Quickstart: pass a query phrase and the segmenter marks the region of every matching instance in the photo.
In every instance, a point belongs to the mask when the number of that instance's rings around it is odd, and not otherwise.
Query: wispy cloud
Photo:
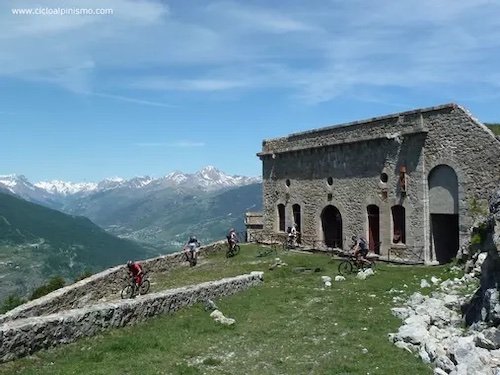
[[[459,95],[467,95],[467,85],[483,85],[486,94],[498,91],[500,84],[496,63],[500,57],[500,3],[488,0],[458,2],[454,0],[410,0],[396,3],[391,0],[368,2],[336,0],[303,4],[294,1],[287,7],[270,3],[266,6],[250,5],[246,2],[213,1],[198,8],[152,0],[107,0],[105,7],[114,9],[114,16],[90,17],[30,17],[12,16],[10,8],[20,6],[18,1],[0,2],[0,75],[60,86],[74,92],[97,92],[96,96],[138,104],[165,107],[170,105],[159,101],[132,97],[125,93],[132,87],[140,91],[174,91],[199,93],[278,88],[291,97],[311,103],[333,100],[341,95],[357,95],[361,92],[369,98],[388,87],[436,90],[446,86]],[[84,7],[102,7],[103,3],[97,0],[87,0]],[[22,7],[36,6],[36,0],[26,0]],[[61,6],[60,1],[49,1],[44,6]]]
[[[106,93],[98,93],[94,92],[92,93],[87,93],[90,95],[114,100],[121,101],[138,104],[143,105],[159,107],[170,108],[176,107],[173,105],[169,105],[171,104],[159,102],[147,100],[135,98],[119,95],[110,94]]]
[[[158,147],[179,148],[200,147],[206,146],[204,142],[190,141],[177,141],[175,142],[144,142],[136,143],[135,145],[139,147]]]

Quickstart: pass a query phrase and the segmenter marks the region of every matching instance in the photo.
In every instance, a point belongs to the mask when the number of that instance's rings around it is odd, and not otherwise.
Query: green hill
[[[84,217],[72,216],[0,192],[0,270],[4,276],[0,298],[13,291],[25,293],[40,282],[53,275],[60,275],[71,279],[86,270],[96,271],[125,262],[129,259],[142,259],[157,253],[154,248],[144,246],[131,241],[118,238],[108,233]]]
[[[124,328],[110,330],[72,344],[38,352],[30,357],[3,364],[0,368],[1,375],[104,374],[173,374],[171,375],[267,374],[432,374],[433,370],[414,354],[396,347],[388,339],[387,333],[398,331],[401,321],[391,314],[390,308],[400,304],[416,291],[422,292],[420,285],[421,279],[432,275],[443,279],[460,277],[446,267],[414,267],[377,264],[376,274],[365,281],[350,275],[342,282],[334,282],[328,289],[323,286],[321,275],[336,276],[338,263],[323,255],[294,252],[280,252],[279,257],[288,265],[267,271],[275,256],[256,257],[264,248],[252,245],[243,245],[240,254],[227,260],[223,253],[213,253],[201,258],[196,268],[180,267],[165,274],[153,274],[153,291],[184,286],[260,270],[266,270],[263,284],[232,296],[214,301],[224,315],[235,319],[237,324],[227,327],[215,322],[201,304]],[[296,272],[297,268],[318,268],[322,272]]]
[[[500,124],[494,123],[486,123],[485,125],[489,127],[493,132],[495,135],[500,136]]]

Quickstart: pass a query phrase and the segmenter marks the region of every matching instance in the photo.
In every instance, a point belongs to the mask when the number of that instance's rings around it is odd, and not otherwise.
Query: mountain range
[[[59,208],[72,199],[96,194],[115,189],[126,189],[140,191],[156,191],[168,188],[172,188],[185,191],[190,190],[212,191],[251,184],[261,181],[258,177],[230,176],[212,166],[208,166],[192,174],[175,171],[159,178],[154,178],[147,176],[135,177],[127,180],[119,177],[108,178],[98,182],[85,182],[77,183],[58,180],[44,181],[33,183],[28,180],[25,176],[13,174],[7,175],[0,175],[0,189],[10,192],[26,200],[43,204],[50,207]]]
[[[75,183],[56,180],[32,183],[21,175],[8,175],[0,176],[0,191],[4,191],[35,203],[73,215],[84,216],[108,231],[119,236],[161,246],[168,251],[178,247],[185,237],[195,233],[204,243],[223,237],[230,226],[244,231],[244,212],[250,210],[260,210],[262,203],[260,179],[255,177],[231,176],[212,166],[208,166],[192,174],[176,171],[159,178],[146,177],[135,177],[131,179],[111,178],[95,183]]]

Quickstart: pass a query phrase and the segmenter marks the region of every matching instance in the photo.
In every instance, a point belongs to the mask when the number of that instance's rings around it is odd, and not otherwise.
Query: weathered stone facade
[[[382,256],[397,255],[429,263],[448,260],[467,241],[468,230],[472,223],[471,207],[486,201],[489,194],[500,180],[500,142],[488,128],[475,119],[463,108],[454,103],[435,107],[422,109],[293,134],[282,138],[264,140],[261,152],[257,154],[263,162],[264,232],[270,235],[283,232],[294,223],[298,224],[304,245],[322,249],[330,247],[349,248],[351,236],[361,235],[369,239],[371,248]]]

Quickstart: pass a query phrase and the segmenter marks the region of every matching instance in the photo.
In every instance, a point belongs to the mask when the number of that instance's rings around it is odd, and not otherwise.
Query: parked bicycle
[[[375,260],[371,258],[364,259],[362,258],[358,258],[354,256],[350,255],[348,259],[345,259],[340,262],[338,269],[339,274],[343,275],[347,275],[351,273],[356,273],[361,270],[362,271],[369,268],[374,269],[375,267]]]
[[[140,285],[136,284],[134,277],[131,277],[129,284],[122,289],[121,294],[121,299],[131,298],[135,297],[139,292],[139,295],[143,295],[149,292],[150,286],[150,282],[148,278],[148,271],[142,276],[142,280]]]

